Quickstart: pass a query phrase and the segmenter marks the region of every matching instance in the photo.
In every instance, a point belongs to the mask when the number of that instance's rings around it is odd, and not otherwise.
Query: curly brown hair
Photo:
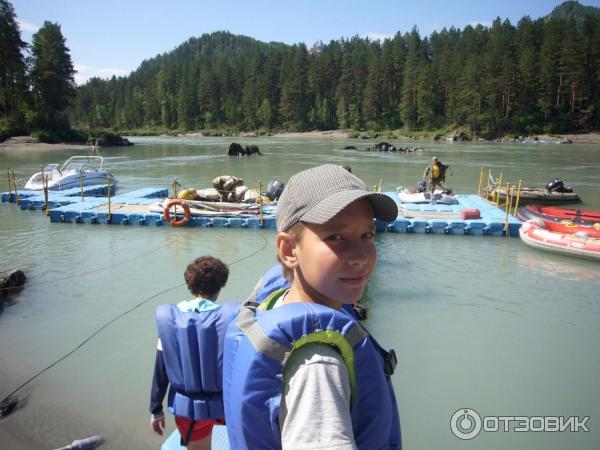
[[[228,279],[229,273],[229,269],[227,265],[220,260],[211,256],[202,256],[197,258],[187,266],[184,276],[188,288],[194,296],[211,297],[216,297],[220,291],[225,285]]]

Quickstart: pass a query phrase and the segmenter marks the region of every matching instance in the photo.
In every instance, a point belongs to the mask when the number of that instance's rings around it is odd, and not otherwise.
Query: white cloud
[[[28,22],[22,21],[17,21],[19,27],[22,33],[23,32],[29,32],[33,33],[38,31],[40,27],[34,24]]]
[[[83,84],[91,78],[96,77],[107,79],[112,77],[113,75],[117,76],[123,76],[128,75],[131,71],[130,69],[116,68],[101,68],[79,64],[74,64],[74,68],[77,72],[75,75],[75,82],[79,85]]]
[[[392,39],[394,35],[390,34],[372,32],[371,32],[361,35],[362,38],[368,38],[372,41],[374,41],[378,40],[382,42],[386,39]]]
[[[479,25],[482,25],[483,27],[490,28],[492,25],[492,21],[474,21],[467,24],[475,28],[476,27]]]

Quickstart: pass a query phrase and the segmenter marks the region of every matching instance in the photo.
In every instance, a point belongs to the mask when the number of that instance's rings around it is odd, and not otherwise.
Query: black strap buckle
[[[354,303],[352,306],[357,318],[359,321],[363,321],[367,320],[368,316],[368,307],[359,303]]]
[[[397,358],[394,349],[392,349],[385,353],[384,360],[384,371],[385,375],[389,377],[389,376],[393,375],[394,372],[397,365]]]

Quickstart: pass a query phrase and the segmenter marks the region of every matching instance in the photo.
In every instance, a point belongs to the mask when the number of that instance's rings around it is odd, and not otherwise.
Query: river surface
[[[527,247],[516,238],[382,233],[377,236],[378,264],[363,300],[371,308],[367,327],[385,347],[394,347],[399,359],[393,380],[399,405],[405,449],[600,449],[600,263],[545,253]],[[256,230],[90,225],[51,223],[41,212],[21,211],[13,204],[0,204],[0,268],[22,268],[28,276],[27,288],[9,296],[0,315],[0,398],[5,396],[27,380],[66,355],[108,323],[116,319],[76,351],[37,377],[19,393],[27,399],[22,408],[0,422],[0,449],[52,449],[98,433],[108,440],[102,449],[134,449],[159,448],[161,440],[150,432],[148,402],[156,342],[153,312],[157,305],[191,298],[183,283],[183,269],[197,256],[209,253],[231,264],[230,280],[219,300],[245,298],[258,278],[275,263],[274,231]],[[226,151],[233,138],[133,138],[135,147],[102,150],[106,167],[120,180],[120,193],[151,186],[168,187],[175,177],[184,186],[209,187],[213,176],[234,173],[252,186],[278,176],[285,180],[296,171],[325,162],[348,165],[371,186],[383,179],[383,190],[414,186],[434,154],[453,168],[446,182],[458,193],[477,193],[481,166],[503,173],[503,180],[537,187],[560,175],[585,199],[580,208],[600,210],[600,146],[420,142],[426,151],[416,154],[387,154],[340,150],[345,145],[364,147],[375,142],[349,139],[267,137],[235,141],[259,145],[265,156],[250,158],[226,157]],[[587,416],[587,432],[530,432],[504,431],[502,421],[498,432],[483,431],[472,440],[460,440],[451,433],[450,418],[458,409],[471,408],[487,419],[487,429],[493,428],[493,416]],[[43,164],[63,161],[78,152],[73,150],[31,151],[0,150],[0,167],[10,166],[24,180]],[[0,190],[7,190],[6,177],[0,179]],[[167,418],[169,433],[174,427],[172,417]],[[393,142],[404,147],[415,142]]]

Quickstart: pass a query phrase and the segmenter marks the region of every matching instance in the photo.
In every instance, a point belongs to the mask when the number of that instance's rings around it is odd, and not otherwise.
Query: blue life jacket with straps
[[[257,303],[262,303],[272,292],[283,289],[289,288],[291,285],[291,281],[284,277],[283,272],[282,264],[277,264],[270,268],[263,276],[257,285],[253,293],[249,299]]]
[[[354,438],[358,448],[366,450],[401,448],[401,436],[398,412],[390,376],[395,366],[395,353],[384,351],[361,325],[347,313],[318,304],[298,303],[285,304],[267,311],[258,310],[256,303],[246,303],[241,308],[236,320],[230,324],[225,341],[223,371],[225,414],[228,429],[229,441],[232,449],[278,449],[282,447],[279,414],[283,384],[282,375],[285,364],[293,350],[310,343],[323,343],[333,346],[338,350],[348,369],[351,389],[351,416]]]
[[[199,312],[183,312],[175,305],[161,305],[156,310],[156,323],[163,350],[163,358],[171,389],[168,402],[169,411],[177,416],[186,417],[193,420],[224,418],[222,394],[222,359],[225,334],[229,324],[239,311],[239,302],[230,302],[211,310]]]

